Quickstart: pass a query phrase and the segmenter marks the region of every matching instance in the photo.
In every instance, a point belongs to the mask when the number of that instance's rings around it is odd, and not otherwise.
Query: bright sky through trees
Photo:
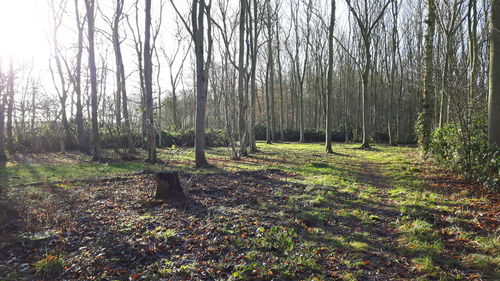
[[[0,36],[1,40],[0,49],[0,55],[5,58],[12,55],[18,59],[47,58],[49,53],[49,47],[47,42],[45,29],[47,20],[46,6],[44,1],[32,0],[0,0]]]

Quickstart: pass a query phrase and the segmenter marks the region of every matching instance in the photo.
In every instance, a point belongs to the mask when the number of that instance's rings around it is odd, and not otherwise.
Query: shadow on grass
[[[51,215],[51,221],[39,222],[38,229],[65,229],[62,239],[55,242],[53,248],[66,254],[66,259],[74,265],[61,277],[68,278],[96,278],[104,272],[109,272],[108,278],[128,278],[136,272],[156,272],[159,268],[152,266],[171,261],[181,268],[193,261],[209,263],[194,273],[194,277],[213,279],[229,279],[237,264],[254,262],[242,257],[230,264],[231,253],[238,253],[234,257],[244,256],[256,251],[272,256],[276,265],[288,262],[270,249],[254,248],[253,241],[257,241],[260,227],[281,226],[294,229],[296,246],[290,255],[301,255],[308,244],[317,249],[325,248],[324,253],[314,256],[322,269],[307,268],[297,269],[297,279],[316,273],[342,271],[356,273],[360,279],[370,279],[373,275],[384,276],[386,280],[415,277],[407,265],[399,262],[396,242],[398,237],[389,224],[399,218],[399,209],[376,196],[353,192],[341,192],[335,187],[323,185],[309,185],[292,182],[297,176],[275,169],[254,171],[228,172],[213,168],[210,174],[180,173],[190,200],[183,208],[173,208],[151,199],[148,192],[154,183],[152,174],[116,182],[89,184],[67,188],[49,187],[39,189],[46,194],[40,201],[18,202],[23,209],[30,210],[37,209]],[[375,186],[381,179],[359,176],[360,171],[339,168],[338,173],[349,175],[361,185]],[[29,263],[44,251],[37,247],[25,251],[25,256],[20,256],[21,261]],[[174,271],[168,278],[187,279],[186,273]],[[173,237],[168,239],[160,237],[163,230],[175,230]],[[337,256],[342,260],[331,263],[328,258]],[[284,277],[277,270],[274,274],[277,278]],[[244,244],[233,244],[236,238]]]

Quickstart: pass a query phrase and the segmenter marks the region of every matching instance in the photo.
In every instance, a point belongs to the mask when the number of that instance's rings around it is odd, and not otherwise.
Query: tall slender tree
[[[491,0],[490,39],[490,45],[489,56],[490,60],[489,73],[489,85],[488,126],[489,132],[488,137],[490,145],[495,145],[500,146],[500,0]]]
[[[52,19],[53,29],[52,34],[53,54],[53,58],[56,64],[56,71],[52,70],[52,64],[49,63],[50,70],[55,89],[58,95],[61,107],[60,113],[62,126],[61,131],[60,146],[63,153],[66,151],[66,146],[69,142],[71,132],[67,116],[67,103],[68,93],[70,85],[69,81],[67,81],[65,72],[63,69],[62,61],[63,59],[58,36],[59,30],[63,22],[63,16],[66,12],[66,2],[62,2],[56,5],[53,0],[49,2],[52,10]],[[60,81],[56,82],[55,72],[56,72]],[[68,74],[71,75],[71,73],[68,68]]]
[[[282,70],[283,70],[281,57],[281,53],[280,30],[280,21],[277,15],[275,20],[276,26],[275,25],[276,34],[276,57],[278,68],[279,89],[280,103],[280,140],[284,142],[285,120],[285,114],[283,81],[283,75]],[[279,7],[277,2],[277,5],[275,13],[278,13]]]
[[[351,0],[346,0],[346,2],[350,11],[354,17],[357,24],[360,30],[364,55],[364,63],[361,76],[363,85],[361,98],[362,120],[362,148],[370,148],[368,135],[370,131],[368,128],[369,124],[368,117],[368,95],[370,91],[369,84],[369,80],[373,65],[372,42],[372,35],[375,28],[383,17],[388,6],[394,0],[375,1],[375,3],[368,3],[368,1],[364,1],[362,5],[353,5]]]
[[[250,152],[257,152],[255,129],[256,125],[257,95],[257,85],[256,78],[257,66],[258,62],[257,59],[259,51],[259,38],[261,30],[260,26],[259,15],[259,0],[250,0],[252,12],[248,12],[249,32],[249,52],[251,64],[250,69],[250,115],[249,142]]]
[[[212,26],[211,17],[211,0],[207,5],[206,0],[193,0],[191,7],[191,25],[184,19],[174,3],[174,0],[170,0],[171,3],[191,36],[194,43],[195,59],[196,93],[195,128],[195,163],[196,167],[203,167],[208,165],[205,154],[205,141],[206,109],[208,86],[209,71],[211,64],[213,44],[211,26]],[[207,35],[205,39],[205,21],[207,18]],[[207,47],[207,57],[205,57],[205,47]]]
[[[13,155],[15,151],[14,145],[13,126],[13,122],[14,100],[14,78],[15,80],[13,56],[11,56],[9,60],[9,70],[7,84],[7,90],[8,100],[6,105],[7,107],[7,116],[6,131],[7,145],[7,149],[9,153],[9,157]]]
[[[239,37],[239,44],[238,67],[238,97],[239,109],[238,113],[239,129],[240,146],[239,153],[240,156],[245,156],[247,153],[247,132],[246,128],[247,112],[247,101],[244,94],[245,88],[245,28],[246,24],[247,4],[247,0],[240,0]]]
[[[5,76],[3,75],[2,68],[2,59],[0,56],[0,161],[3,161],[7,160],[7,156],[5,152],[5,108],[7,101],[7,96],[5,84]]]
[[[266,94],[267,106],[266,110],[267,114],[267,142],[270,143],[275,140],[275,79],[275,72],[274,49],[273,43],[274,41],[274,24],[273,13],[271,10],[271,1],[267,0],[266,3],[267,19],[266,23],[267,25],[268,39],[267,43],[268,47],[268,74],[269,76]]]
[[[92,140],[93,152],[93,159],[98,161],[101,157],[100,136],[99,130],[98,113],[97,79],[97,72],[95,56],[95,21],[94,17],[95,5],[95,0],[85,0],[86,12],[87,17],[88,47],[89,70],[90,76],[91,105]]]
[[[328,71],[327,84],[326,107],[326,125],[325,123],[326,145],[325,143],[327,153],[333,153],[332,146],[332,138],[331,129],[332,125],[333,95],[333,89],[334,67],[333,63],[334,57],[334,49],[333,44],[334,38],[335,15],[336,5],[335,0],[330,0],[330,5],[331,9],[330,20],[328,31]]]
[[[151,0],[145,0],[145,21],[144,32],[145,32],[144,39],[144,72],[145,94],[147,136],[148,154],[148,161],[154,164],[157,160],[156,145],[156,135],[154,125],[153,114],[153,110],[152,68],[152,61],[151,38]]]
[[[78,148],[83,152],[88,152],[88,146],[87,137],[85,131],[85,126],[83,118],[82,94],[81,83],[81,71],[82,65],[83,47],[83,43],[84,29],[85,21],[81,19],[80,12],[79,1],[75,0],[74,2],[76,22],[76,26],[78,31],[77,54],[76,55],[76,66],[72,81],[76,97],[76,113],[75,118],[77,130]]]
[[[434,57],[434,40],[436,16],[436,5],[435,0],[427,0],[428,15],[426,21],[427,25],[427,29],[425,37],[424,66],[424,78],[422,102],[422,109],[418,126],[422,129],[419,138],[419,142],[425,153],[429,152],[430,141],[432,129],[432,125],[434,105],[434,90],[433,71],[434,65],[433,61]]]

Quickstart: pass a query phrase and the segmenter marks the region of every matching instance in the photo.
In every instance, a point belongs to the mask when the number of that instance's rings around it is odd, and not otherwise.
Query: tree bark
[[[367,95],[369,94],[369,88],[368,83],[371,64],[370,46],[369,43],[365,45],[366,53],[366,62],[362,76],[362,82],[361,103],[362,125],[362,143],[361,148],[370,148],[369,141],[369,137],[368,135],[369,131],[368,126],[369,126],[368,115],[368,104],[367,99],[368,99]]]
[[[274,84],[275,74],[274,63],[273,48],[272,44],[273,40],[273,29],[271,7],[270,0],[267,0],[267,12],[268,46],[269,73],[269,83],[268,88],[269,92],[268,99],[269,105],[268,110],[269,114],[268,117],[269,137],[268,141],[275,141],[275,101],[274,97],[275,83]]]
[[[195,161],[196,167],[202,167],[208,165],[205,155],[205,123],[208,79],[207,67],[204,56],[205,45],[204,26],[206,5],[204,0],[193,0],[191,15],[192,23],[192,34],[195,46],[196,68],[196,100],[195,133]]]
[[[145,94],[147,136],[148,140],[147,142],[148,146],[148,162],[154,163],[157,161],[156,144],[156,137],[154,125],[153,114],[152,72],[152,53],[150,44],[151,40],[151,0],[145,0],[145,25],[144,29],[145,33],[144,42],[144,72]]]
[[[436,9],[436,5],[435,0],[427,0],[428,12],[427,21],[427,32],[425,36],[425,44],[424,59],[425,63],[422,108],[421,117],[421,134],[419,142],[426,154],[429,150],[432,128],[433,111],[434,103],[433,94],[434,96],[433,67],[433,57],[434,49],[433,42],[435,31]]]
[[[0,98],[1,96],[0,103],[0,161],[4,161],[8,159],[7,158],[5,151],[5,109],[7,102],[7,92],[6,92],[4,87],[3,86],[4,84],[2,80],[2,77],[0,75]],[[1,60],[1,56],[0,59],[0,73],[2,72],[1,69],[2,64]]]
[[[94,35],[95,31],[94,24],[94,16],[95,0],[85,0],[86,9],[87,13],[88,37],[89,66],[90,77],[91,95],[91,108],[92,114],[91,121],[92,125],[93,157],[94,160],[100,160],[101,155],[100,142],[100,138],[98,118],[98,108],[97,85],[97,73],[95,57],[95,42]]]
[[[489,93],[488,116],[488,138],[490,146],[500,146],[500,0],[492,0],[491,3],[490,36],[490,43],[489,56],[490,60],[489,79]]]
[[[122,103],[122,87],[123,87],[121,71],[121,67],[123,63],[121,51],[121,44],[119,32],[120,20],[122,15],[124,0],[116,0],[114,18],[113,16],[112,35],[112,40],[115,56],[115,60],[116,70],[115,74],[116,80],[115,107],[115,121],[118,128],[120,128],[122,119],[121,111]]]
[[[255,152],[257,151],[255,131],[256,123],[257,92],[256,75],[257,64],[258,46],[258,37],[259,33],[257,16],[258,18],[258,10],[257,1],[255,0],[251,3],[253,3],[253,17],[250,17],[250,26],[252,27],[252,31],[250,33],[250,43],[251,47],[250,52],[251,65],[250,74],[250,100],[251,104],[249,137],[250,143],[249,142],[250,152]]]
[[[285,126],[284,122],[285,114],[284,102],[283,89],[283,80],[282,67],[281,58],[280,35],[279,37],[280,31],[280,27],[278,19],[276,22],[276,31],[277,53],[277,59],[279,80],[279,84],[280,106],[280,140],[284,142],[284,134]]]
[[[325,145],[326,153],[333,153],[332,146],[332,138],[331,129],[332,125],[333,97],[333,65],[334,55],[333,42],[335,19],[335,0],[330,0],[331,4],[331,8],[330,23],[328,33],[328,70],[326,104],[326,125],[325,123],[326,144]]]
[[[239,44],[238,71],[238,93],[239,111],[238,111],[240,147],[239,150],[239,157],[247,155],[246,130],[246,112],[247,102],[244,96],[244,92],[245,60],[245,37],[246,11],[246,5],[247,0],[241,0],[240,3]]]
[[[15,152],[13,136],[13,120],[14,98],[14,76],[13,63],[13,59],[11,56],[9,66],[9,71],[7,85],[7,90],[6,95],[8,95],[7,105],[7,118],[6,131],[7,145],[7,149],[9,153],[9,156],[12,156]]]
[[[84,25],[81,21],[78,4],[78,0],[74,0],[75,7],[76,21],[78,32],[78,49],[76,57],[76,66],[74,82],[74,89],[76,96],[76,114],[75,118],[77,128],[77,132],[78,146],[80,151],[84,152],[88,152],[88,147],[87,138],[85,132],[85,127],[83,117],[82,95],[81,86],[81,73],[83,50],[83,33]]]

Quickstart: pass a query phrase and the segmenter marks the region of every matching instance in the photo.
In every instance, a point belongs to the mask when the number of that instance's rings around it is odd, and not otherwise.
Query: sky
[[[45,7],[41,6],[38,0],[0,0],[0,56],[4,58],[12,55],[18,59],[26,59],[46,57],[49,52],[49,46],[45,35],[47,19],[41,17],[46,17]]]
[[[52,81],[48,72],[52,46],[46,36],[51,36],[49,31],[50,25],[49,20],[50,14],[48,6],[48,0],[0,0],[0,57],[3,61],[4,68],[9,57],[13,57],[17,64],[33,63],[33,73],[38,73],[45,87],[51,87]],[[176,46],[174,37],[175,29],[175,13],[170,3],[166,0],[166,4],[163,12],[162,27],[158,46],[164,46],[171,54]],[[73,56],[75,52],[71,48],[76,42],[73,14],[73,0],[68,0],[67,7],[68,11],[58,35],[61,45],[67,47],[68,55]],[[136,60],[129,34],[128,39],[122,47],[124,52],[126,68],[132,71],[135,67]],[[346,17],[347,11],[343,0],[337,0],[337,23]],[[98,0],[101,7],[108,16],[112,14],[113,0]],[[189,0],[175,0],[176,4],[180,10],[187,10]],[[107,28],[98,12],[96,16],[96,26],[100,28]],[[127,0],[125,6],[129,13],[133,14],[131,7],[133,0]],[[168,77],[167,63],[162,64],[162,76]],[[108,50],[110,68],[114,63],[112,50]],[[230,5],[236,8],[239,4],[239,0],[230,0]],[[125,31],[129,29],[124,20],[122,24]],[[55,4],[64,0],[54,0]],[[322,0],[325,6],[329,1]],[[165,81],[165,86],[169,85],[169,81]]]

